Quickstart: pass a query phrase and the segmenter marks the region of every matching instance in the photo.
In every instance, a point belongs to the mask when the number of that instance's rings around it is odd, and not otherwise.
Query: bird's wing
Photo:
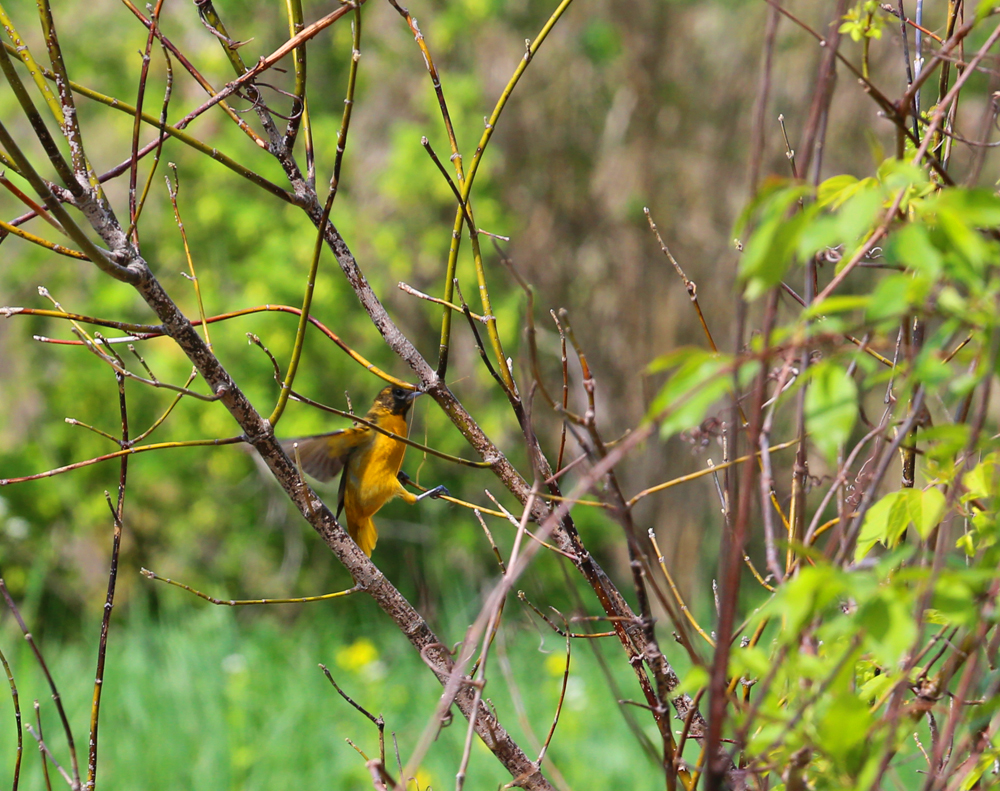
[[[363,426],[359,426],[318,435],[306,437],[282,440],[279,444],[294,461],[296,452],[294,445],[298,445],[297,450],[302,469],[311,476],[322,482],[330,481],[342,470],[349,456],[355,449],[371,439],[372,430]]]

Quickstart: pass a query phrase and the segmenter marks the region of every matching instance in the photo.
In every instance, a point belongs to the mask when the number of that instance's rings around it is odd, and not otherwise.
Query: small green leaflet
[[[849,437],[856,421],[858,392],[856,383],[841,366],[831,361],[822,361],[811,369],[805,400],[806,426],[813,444],[830,462],[835,459],[837,450]]]
[[[664,415],[660,428],[660,436],[664,439],[701,423],[710,408],[731,390],[731,357],[692,347],[685,347],[657,358],[646,368],[651,374],[670,369],[675,369],[654,399],[647,417],[652,420]]]

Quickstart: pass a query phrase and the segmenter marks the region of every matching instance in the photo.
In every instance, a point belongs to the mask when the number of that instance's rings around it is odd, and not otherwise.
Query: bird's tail
[[[353,529],[349,531],[352,537],[366,555],[370,557],[377,543],[377,531],[373,521],[370,517],[359,520],[359,524],[349,526]]]

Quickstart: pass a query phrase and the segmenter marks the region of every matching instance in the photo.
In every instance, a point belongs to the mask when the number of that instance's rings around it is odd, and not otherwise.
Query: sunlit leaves
[[[881,672],[881,667],[869,660],[864,660],[857,663],[856,672],[860,699],[866,701],[869,705],[886,693],[891,687],[894,681],[892,677]]]
[[[927,277],[905,273],[887,275],[877,285],[868,306],[866,314],[869,319],[875,321],[898,318],[923,305],[933,286],[933,282]]]
[[[996,764],[997,760],[1000,759],[1000,748],[994,745],[983,753],[976,762],[973,768],[963,780],[959,787],[959,791],[968,791],[977,786],[985,772]],[[990,8],[993,4],[984,2],[980,5]]]
[[[877,0],[859,0],[856,4],[845,13],[840,27],[839,32],[850,36],[853,41],[858,42],[865,38],[880,39],[886,20]]]
[[[933,487],[922,491],[913,489],[903,491],[906,496],[908,515],[918,534],[922,539],[926,539],[939,522],[944,512],[946,503],[944,494],[937,488]]]
[[[821,207],[828,207],[832,209],[837,209],[860,191],[864,190],[871,186],[875,180],[871,177],[861,180],[849,174],[841,174],[827,179],[818,186],[816,193],[816,203]]]
[[[897,543],[906,529],[912,524],[921,538],[926,538],[941,519],[945,508],[945,497],[936,487],[924,491],[913,489],[903,489],[890,493],[871,506],[866,515],[856,546],[855,559],[862,559],[877,542],[892,548]]]
[[[925,457],[935,464],[945,465],[955,458],[959,452],[969,444],[970,430],[966,424],[952,425],[945,424],[927,427],[921,431],[921,436]]]
[[[989,191],[951,188],[912,202],[914,222],[895,233],[887,248],[890,256],[903,263],[911,270],[933,276],[945,273],[962,285],[978,289],[983,287],[982,278],[986,264],[1000,261],[1000,246],[981,230],[1000,227],[1000,198]]]
[[[798,250],[799,257],[804,260],[825,249],[846,245],[854,246],[864,238],[873,224],[883,202],[883,198],[874,179],[866,179],[846,188],[831,198],[831,208],[837,209],[834,213],[826,214],[818,218],[804,229],[799,239]]]
[[[987,190],[979,189],[948,189],[939,193],[936,202],[929,205],[938,213],[945,212],[958,216],[965,225],[976,228],[994,228],[1000,226],[1000,197]]]
[[[739,238],[751,227],[752,232],[746,242],[740,264],[740,278],[745,283],[747,299],[755,299],[779,283],[796,260],[803,261],[826,249],[844,247],[849,254],[867,238],[880,216],[888,197],[887,187],[881,180],[872,177],[861,179],[842,174],[825,181],[815,190],[799,183],[777,184],[762,192],[746,210],[735,227],[735,234]],[[887,174],[898,180],[902,175],[890,169]]]
[[[972,518],[968,521],[969,529],[957,540],[956,545],[963,550],[971,557],[984,550],[992,550],[990,555],[1000,540],[1000,525],[998,521],[997,506],[1000,489],[1000,453],[994,452],[988,454],[976,465],[962,476],[961,483],[962,494],[961,499],[966,508],[966,514]]]
[[[965,490],[962,499],[968,501],[996,496],[998,489],[997,483],[998,465],[1000,461],[1000,454],[993,452],[984,457],[985,458],[962,477],[962,484]]]
[[[931,604],[926,617],[929,622],[938,624],[974,626],[982,616],[978,605],[986,596],[995,579],[995,570],[991,568],[973,568],[964,570],[944,570],[935,582]]]
[[[884,160],[877,169],[877,178],[886,190],[886,195],[894,195],[899,190],[905,190],[901,206],[905,210],[909,204],[910,199],[932,194],[938,189],[938,185],[930,179],[926,171],[906,159],[898,159],[891,157]]]

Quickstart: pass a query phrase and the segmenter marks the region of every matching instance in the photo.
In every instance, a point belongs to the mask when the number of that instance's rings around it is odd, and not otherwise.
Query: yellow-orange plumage
[[[304,471],[322,481],[330,480],[343,468],[339,494],[338,515],[344,511],[348,533],[369,557],[377,542],[377,531],[372,518],[388,501],[397,496],[412,504],[425,497],[448,492],[442,486],[419,497],[405,490],[398,479],[406,448],[404,443],[362,424],[351,428],[312,437],[282,441],[283,448],[294,458],[296,449]],[[390,386],[380,392],[364,419],[384,430],[405,438],[408,431],[406,415],[414,398],[421,393]]]

